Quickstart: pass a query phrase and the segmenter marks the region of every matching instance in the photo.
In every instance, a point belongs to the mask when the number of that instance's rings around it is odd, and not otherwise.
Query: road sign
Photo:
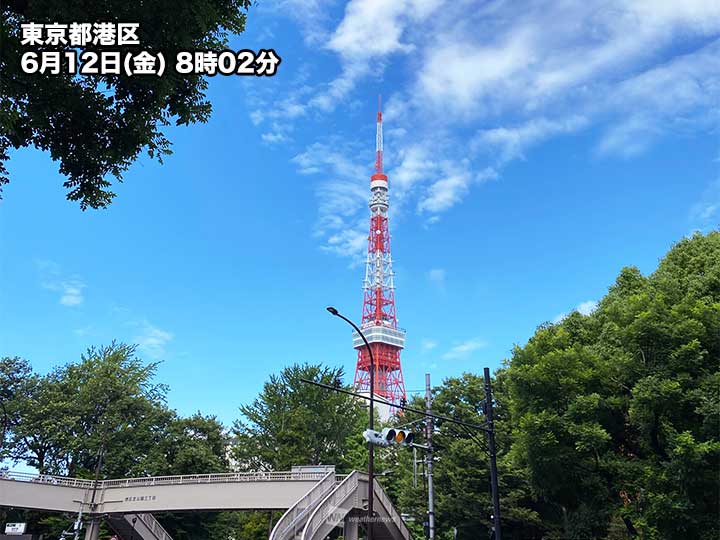
[[[10,535],[21,535],[25,533],[26,529],[26,523],[6,523],[5,530],[5,534]]]

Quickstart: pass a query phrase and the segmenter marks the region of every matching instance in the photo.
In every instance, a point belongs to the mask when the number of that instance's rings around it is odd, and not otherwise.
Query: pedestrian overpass
[[[356,471],[346,476],[337,476],[333,470],[322,472],[308,472],[299,469],[288,472],[253,472],[151,477],[96,481],[55,476],[10,472],[0,473],[0,506],[71,513],[81,513],[92,518],[85,540],[97,540],[99,519],[103,517],[123,540],[173,540],[151,513],[156,512],[246,510],[287,510],[277,522],[270,536],[270,540],[322,540],[337,527],[343,527],[345,540],[357,540],[359,529],[366,514],[368,479],[366,474]],[[381,486],[374,481],[375,511],[373,533],[376,540],[410,540],[410,533]]]

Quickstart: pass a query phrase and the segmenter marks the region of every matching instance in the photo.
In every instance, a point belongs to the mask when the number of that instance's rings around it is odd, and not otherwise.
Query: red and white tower
[[[364,296],[362,314],[361,328],[369,343],[375,360],[374,394],[384,400],[394,404],[400,404],[406,397],[400,358],[400,353],[405,343],[405,330],[398,329],[394,293],[394,276],[392,265],[388,219],[389,200],[388,195],[388,178],[383,171],[383,150],[382,113],[379,105],[377,116],[376,152],[375,173],[371,176],[370,189],[370,226],[365,276],[363,283]],[[354,331],[353,336],[353,347],[358,350],[358,357],[354,383],[358,392],[370,392],[370,355],[361,337]],[[397,412],[391,408],[390,413]]]

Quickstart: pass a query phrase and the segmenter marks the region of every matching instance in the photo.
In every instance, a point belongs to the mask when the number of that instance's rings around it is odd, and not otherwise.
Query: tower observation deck
[[[361,328],[369,343],[375,360],[374,394],[388,402],[398,405],[406,399],[406,395],[400,359],[400,353],[405,343],[405,330],[398,328],[394,292],[394,273],[392,267],[388,213],[389,206],[388,177],[383,171],[383,147],[382,114],[379,106],[377,117],[375,172],[370,179],[370,221],[367,256],[363,284],[364,293],[361,324]],[[354,384],[360,393],[370,392],[370,355],[360,335],[353,332],[353,347],[358,350],[358,356]],[[391,408],[393,414],[397,409]]]

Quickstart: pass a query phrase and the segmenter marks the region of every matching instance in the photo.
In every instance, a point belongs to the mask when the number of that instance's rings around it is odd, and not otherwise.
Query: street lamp
[[[330,306],[326,308],[329,313],[346,321],[359,334],[368,350],[370,358],[369,383],[370,387],[369,406],[369,430],[374,430],[374,384],[375,362],[372,350],[365,336],[358,326],[352,321],[341,314],[336,308]],[[373,528],[374,510],[373,506],[374,500],[374,445],[368,441],[368,511],[367,534],[367,540],[373,540]]]

